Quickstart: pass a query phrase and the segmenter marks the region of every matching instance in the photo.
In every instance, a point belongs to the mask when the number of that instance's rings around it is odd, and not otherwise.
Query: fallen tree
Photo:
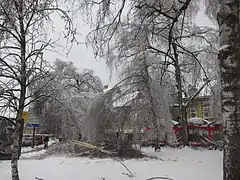
[[[141,158],[146,157],[143,152],[130,146],[123,147],[123,152],[119,153],[117,145],[113,145],[112,143],[111,147],[109,144],[99,145],[94,145],[90,143],[86,142],[78,141],[70,141],[70,140],[63,143],[60,142],[49,147],[47,151],[38,158],[42,159],[53,155],[64,155],[62,154],[69,156],[78,157],[105,158],[109,157],[114,158],[114,157],[125,158]]]

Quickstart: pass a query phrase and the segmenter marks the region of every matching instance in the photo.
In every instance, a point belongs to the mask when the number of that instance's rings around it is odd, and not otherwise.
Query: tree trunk
[[[159,142],[159,130],[158,119],[156,111],[157,111],[156,106],[156,102],[153,96],[151,86],[151,81],[150,76],[148,70],[148,66],[145,59],[144,58],[143,63],[144,70],[145,83],[150,102],[150,108],[152,115],[152,119],[154,135],[155,135],[154,140],[155,151],[159,149],[160,149]]]
[[[180,112],[180,124],[182,129],[181,131],[181,135],[183,139],[183,145],[186,146],[188,145],[188,133],[187,122],[186,111],[185,107],[183,106],[182,91],[181,71],[179,63],[178,53],[177,52],[177,48],[176,44],[173,43],[172,45],[174,53],[175,61],[174,60],[175,74],[175,78],[177,86],[177,93],[178,101]]]
[[[18,166],[19,150],[19,138],[20,126],[20,122],[18,119],[16,122],[15,131],[13,135],[13,146],[12,151],[11,166],[12,176],[12,180],[19,180],[18,170]]]
[[[20,67],[21,65],[20,72],[20,87],[21,91],[20,93],[18,110],[16,120],[17,121],[14,133],[13,145],[11,162],[12,172],[12,180],[19,180],[18,167],[18,161],[20,153],[19,152],[21,145],[22,142],[20,142],[23,132],[23,128],[21,128],[22,120],[23,122],[22,116],[24,109],[25,105],[26,91],[26,81],[27,83],[26,74],[26,61],[25,57],[26,51],[26,34],[24,26],[24,22],[23,15],[24,17],[23,10],[23,2],[22,0],[19,4],[19,20],[21,40],[20,43],[21,50],[20,51],[21,54],[20,59],[21,62]]]
[[[25,120],[21,119],[20,124],[19,138],[19,156],[18,154],[19,158],[21,155],[22,141],[23,135],[24,125],[24,121]]]
[[[238,0],[229,0],[221,1],[219,0],[219,4],[220,6],[218,14],[218,21],[220,32],[220,43],[221,47],[219,53],[220,68],[221,78],[221,98],[223,118],[225,122],[225,135],[224,139],[225,143],[224,148],[224,161],[223,159],[224,180],[240,180],[240,37],[239,39],[240,33],[239,13],[240,1]]]

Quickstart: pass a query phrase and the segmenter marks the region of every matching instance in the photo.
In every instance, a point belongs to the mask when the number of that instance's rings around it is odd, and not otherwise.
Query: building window
[[[190,108],[190,118],[196,117],[197,115],[197,113],[196,108]]]
[[[203,118],[209,118],[209,108],[207,107],[203,107]]]
[[[203,107],[203,118],[204,118],[208,119],[209,117],[209,107]]]

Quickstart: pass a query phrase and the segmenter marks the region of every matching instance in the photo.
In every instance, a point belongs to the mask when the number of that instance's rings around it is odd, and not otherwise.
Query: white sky
[[[69,54],[67,56],[67,50],[68,49],[64,50],[60,47],[56,47],[57,52],[59,53],[53,52],[45,52],[44,54],[44,58],[51,62],[56,60],[57,58],[61,60],[70,61],[72,61],[75,65],[77,67],[80,69],[88,68],[89,69],[93,69],[96,75],[100,77],[104,85],[105,84],[109,84],[113,85],[117,82],[116,78],[113,77],[111,82],[110,79],[110,75],[109,77],[110,72],[105,64],[105,60],[98,60],[94,58],[93,53],[91,47],[87,48],[85,44],[80,44],[78,45],[74,44]],[[85,24],[80,15],[77,22],[78,26],[77,27],[77,31],[82,34],[77,36],[77,41],[80,42],[85,42],[85,39],[90,29],[87,24]],[[57,39],[60,35],[58,34],[62,33],[62,28],[63,30],[64,23],[60,18],[56,16],[55,18],[55,15],[53,19],[54,21],[55,31],[52,39]],[[57,42],[62,46],[66,46],[67,44],[65,39],[61,39]]]
[[[48,61],[53,61],[57,58],[67,61],[72,61],[79,69],[88,68],[94,70],[95,74],[96,75],[100,77],[104,85],[105,84],[109,84],[110,87],[117,83],[117,78],[115,73],[110,80],[110,73],[105,63],[105,60],[98,60],[94,58],[91,47],[87,48],[85,45],[81,44],[82,45],[74,45],[67,57],[66,52],[61,49],[57,49],[59,50],[57,51],[62,53],[46,52],[44,54],[44,58],[50,60]],[[78,41],[83,42],[85,41],[86,36],[90,30],[87,25],[83,21],[81,16],[80,16],[76,18],[77,20],[78,26],[78,30],[81,34],[81,35],[77,37]],[[202,9],[196,19],[197,24],[201,26],[209,26],[213,27],[214,26],[212,22],[204,15],[203,9]],[[55,34],[55,38],[59,36],[56,35],[59,34],[61,31],[63,27],[63,23],[58,17],[54,17],[54,23],[56,30]],[[65,40],[62,39],[58,42],[62,45],[66,45]]]

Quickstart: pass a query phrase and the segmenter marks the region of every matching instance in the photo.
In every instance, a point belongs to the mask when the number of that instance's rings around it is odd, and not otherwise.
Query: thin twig
[[[36,177],[35,178],[35,179],[40,180],[44,180],[44,179]]]
[[[113,158],[122,165],[129,173],[130,174],[122,173],[129,176],[130,177],[136,177],[124,163],[124,161],[122,159],[118,158]]]
[[[151,180],[158,179],[162,179],[173,180],[173,179],[166,177],[152,177],[150,178],[145,179],[147,180]]]

